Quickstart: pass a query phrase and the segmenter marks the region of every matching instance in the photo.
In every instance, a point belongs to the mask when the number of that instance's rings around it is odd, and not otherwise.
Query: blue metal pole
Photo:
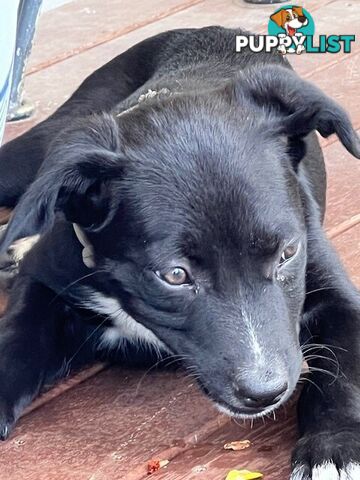
[[[33,106],[29,104],[25,104],[22,99],[24,75],[26,66],[31,50],[36,27],[36,23],[39,15],[42,0],[21,0],[20,3],[18,13],[17,36],[16,47],[14,59],[12,86],[10,95],[9,108],[7,120],[16,120],[30,116],[33,110]]]
[[[0,146],[2,140],[7,114],[12,81],[12,77],[15,47],[16,43],[17,22],[18,6],[19,2],[15,0],[0,0]]]

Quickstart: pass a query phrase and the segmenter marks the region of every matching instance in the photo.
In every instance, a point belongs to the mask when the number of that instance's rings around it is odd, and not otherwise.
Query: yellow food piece
[[[231,470],[227,475],[225,480],[255,480],[262,479],[264,475],[259,472],[253,472],[246,470]]]
[[[249,448],[251,446],[251,442],[248,440],[243,440],[241,441],[235,441],[225,444],[224,447],[225,450],[232,450],[237,451]]]

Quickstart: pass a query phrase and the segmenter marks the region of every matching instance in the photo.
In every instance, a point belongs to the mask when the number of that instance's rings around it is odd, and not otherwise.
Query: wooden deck
[[[0,480],[139,480],[147,478],[146,463],[150,458],[171,459],[167,468],[154,475],[159,480],[224,480],[229,469],[236,467],[263,471],[266,480],[286,480],[289,470],[289,455],[296,438],[294,404],[279,412],[276,420],[258,421],[253,425],[234,422],[220,415],[198,391],[195,385],[180,372],[160,371],[145,372],[97,364],[54,388],[35,402],[23,417],[9,440],[0,444]],[[29,120],[9,125],[6,131],[6,140],[14,138],[47,116],[64,101],[88,74],[138,41],[161,31],[173,28],[219,24],[226,26],[239,26],[265,34],[268,18],[275,6],[255,6],[236,0],[77,0],[45,13],[40,19],[37,36],[27,72],[26,85],[27,97],[36,104],[35,115]],[[331,137],[323,143],[329,178],[328,205],[326,228],[354,281],[360,288],[360,162],[351,157],[335,138]],[[356,128],[360,130],[360,44],[358,39],[351,54],[304,54],[291,59],[297,71],[335,98],[349,111]],[[305,0],[300,3],[314,16],[317,33],[360,35],[360,12],[356,0]],[[230,452],[222,450],[225,442],[250,438],[253,446],[241,452]]]

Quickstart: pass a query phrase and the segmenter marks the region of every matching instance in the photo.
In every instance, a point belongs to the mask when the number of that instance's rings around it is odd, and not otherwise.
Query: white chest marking
[[[104,295],[98,292],[92,291],[87,296],[86,302],[84,302],[84,307],[92,309],[112,320],[114,326],[107,328],[103,334],[101,339],[100,348],[106,347],[109,348],[120,348],[129,342],[146,346],[153,347],[160,355],[160,350],[168,351],[167,347],[157,337],[153,332],[135,320],[122,309],[118,300]]]

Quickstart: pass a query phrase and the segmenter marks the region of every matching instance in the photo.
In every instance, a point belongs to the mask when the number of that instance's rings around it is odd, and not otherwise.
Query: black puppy
[[[299,406],[300,439],[293,457],[292,480],[352,480],[360,478],[360,298],[326,239],[322,228],[325,200],[325,176],[323,159],[314,129],[325,137],[335,133],[353,156],[360,157],[359,141],[344,110],[320,91],[298,77],[278,54],[235,53],[235,35],[244,32],[214,27],[167,32],[138,44],[91,75],[54,115],[25,134],[4,146],[0,153],[0,205],[17,206],[0,245],[3,252],[17,239],[40,233],[41,238],[22,261],[0,329],[0,432],[5,440],[22,410],[44,385],[86,362],[130,348],[135,362],[144,356],[177,355],[195,372],[200,386],[222,412],[249,419],[267,414],[287,401],[300,378],[303,358],[306,353],[312,374],[302,393]]]

